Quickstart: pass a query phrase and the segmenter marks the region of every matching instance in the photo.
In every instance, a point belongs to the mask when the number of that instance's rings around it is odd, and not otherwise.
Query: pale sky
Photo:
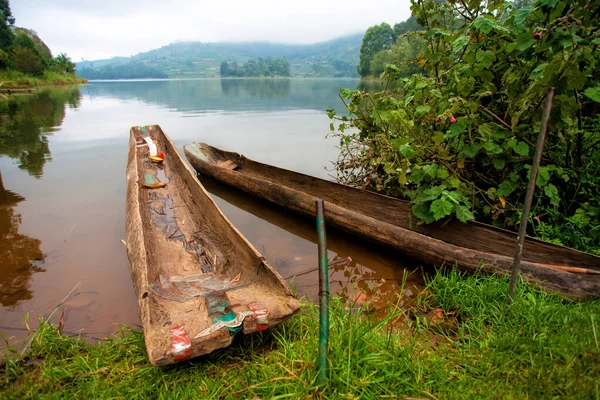
[[[301,0],[292,2],[268,0],[110,0],[10,0],[10,6],[17,25],[35,30],[55,55],[65,51],[74,61],[103,59],[115,56],[129,56],[163,46],[178,40],[190,40],[206,42],[256,40],[293,43],[312,43],[331,39],[348,34],[363,32],[371,25],[387,22],[391,25],[406,20],[410,15],[410,0],[375,0],[367,1],[345,0]]]

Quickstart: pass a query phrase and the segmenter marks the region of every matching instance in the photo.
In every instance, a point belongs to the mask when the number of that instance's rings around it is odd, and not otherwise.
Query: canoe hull
[[[272,327],[295,313],[299,306],[286,283],[256,250],[224,216],[178,153],[174,145],[158,126],[147,126],[146,130],[166,157],[164,163],[154,164],[148,160],[148,148],[139,145],[142,134],[140,127],[132,127],[130,139],[127,172],[126,236],[128,257],[150,362],[155,365],[166,365],[205,354],[229,345],[237,331],[248,333]],[[167,184],[162,188],[148,189],[143,186],[148,175]]]
[[[185,155],[197,171],[288,209],[307,216],[314,216],[314,200],[318,197],[327,197],[326,188],[337,193],[336,204],[326,200],[326,213],[327,223],[354,234],[398,250],[410,257],[425,263],[439,266],[454,265],[465,270],[472,271],[484,269],[490,272],[505,273],[512,267],[512,257],[502,251],[491,252],[487,249],[494,246],[494,240],[488,239],[484,252],[477,248],[466,248],[445,240],[468,240],[470,226],[462,227],[454,236],[447,227],[437,231],[429,226],[425,232],[442,237],[438,238],[398,225],[407,212],[404,202],[326,181],[259,163],[235,153],[225,152],[207,145],[194,143],[184,146]],[[600,277],[570,273],[542,266],[546,260],[559,259],[581,261],[575,266],[598,267],[598,257],[529,239],[529,248],[536,250],[520,265],[524,280],[541,285],[544,289],[575,298],[600,296]],[[364,201],[355,203],[372,203],[381,202],[389,210],[398,209],[400,216],[387,212],[388,219],[378,218],[350,207],[347,199],[354,195],[359,200],[363,195]],[[512,252],[516,242],[503,230],[478,224],[471,233],[482,231],[502,239],[502,244],[513,243]],[[224,159],[232,161],[237,167],[222,167]],[[543,252],[560,249],[560,258]],[[266,171],[263,176],[261,169]]]

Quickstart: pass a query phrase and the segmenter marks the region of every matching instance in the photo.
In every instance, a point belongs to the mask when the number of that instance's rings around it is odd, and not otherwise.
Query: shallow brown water
[[[240,152],[257,160],[321,177],[328,177],[324,169],[337,155],[336,142],[324,139],[330,123],[323,110],[342,106],[336,94],[339,87],[357,87],[355,80],[196,80],[190,81],[96,82],[83,87],[44,90],[0,103],[0,331],[10,343],[18,345],[27,334],[23,318],[28,314],[33,326],[38,317],[47,317],[74,287],[77,294],[60,307],[51,320],[56,322],[65,309],[65,332],[98,339],[117,331],[122,324],[136,328],[139,323],[124,245],[125,170],[129,129],[132,125],[159,124],[180,149],[189,141],[204,141],[222,148]],[[315,222],[291,214],[217,182],[202,177],[203,183],[232,222],[285,278],[313,269],[317,266]],[[330,260],[349,256],[353,261],[332,267],[331,290],[359,303],[369,300],[377,307],[382,307],[403,292],[403,279],[405,292],[410,298],[423,283],[418,272],[405,277],[405,269],[414,270],[416,266],[405,263],[400,256],[352,236],[328,228],[328,245]],[[314,299],[317,295],[317,271],[311,271],[289,280],[299,294]]]

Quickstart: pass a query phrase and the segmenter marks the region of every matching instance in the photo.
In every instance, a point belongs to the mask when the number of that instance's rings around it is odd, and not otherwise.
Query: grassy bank
[[[45,71],[42,76],[34,76],[28,75],[15,71],[4,71],[0,73],[0,82],[4,82],[0,88],[1,89],[11,89],[30,88],[53,85],[64,85],[83,84],[87,83],[87,80],[76,75],[72,74],[65,74],[49,71]]]
[[[372,319],[366,310],[349,313],[338,298],[332,302],[330,370],[331,374],[324,398],[513,398],[600,398],[600,301],[572,302],[520,285],[516,302],[508,310],[504,304],[508,281],[495,277],[462,277],[455,273],[437,275],[420,298],[418,309],[409,311],[397,307],[383,320]],[[314,305],[305,304],[301,313],[270,334],[239,337],[233,346],[208,356],[172,367],[158,368],[147,365],[142,334],[135,333],[93,346],[78,340],[60,337],[53,327],[44,327],[34,342],[30,358],[18,364],[9,363],[2,373],[0,388],[4,397],[34,397],[52,395],[61,397],[194,398],[305,398],[315,395],[315,362],[317,354],[318,314]]]

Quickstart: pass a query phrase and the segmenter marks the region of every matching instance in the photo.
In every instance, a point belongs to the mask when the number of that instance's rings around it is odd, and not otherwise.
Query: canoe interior
[[[328,202],[364,215],[405,229],[408,229],[459,247],[513,258],[518,234],[500,228],[480,223],[471,223],[465,224],[455,220],[450,222],[425,225],[417,225],[411,222],[411,206],[409,202],[344,185],[251,160],[240,154],[221,150],[204,143],[194,143],[186,145],[186,151],[209,162],[218,166],[228,165],[229,170],[232,162],[235,166],[234,171],[239,174],[270,182],[279,185],[323,199]],[[577,267],[600,270],[600,257],[573,249],[548,243],[528,237],[524,245],[522,260],[534,263]]]
[[[146,126],[145,130],[166,158],[161,164],[149,161],[149,147],[138,144],[143,142],[141,126],[131,128],[127,174],[127,244],[132,276],[138,299],[149,359],[155,365],[169,364],[207,353],[230,344],[235,333],[241,330],[246,333],[265,329],[280,322],[298,310],[298,303],[286,283],[279,275],[225,217],[198,181],[195,173],[188,168],[172,143],[158,126]],[[167,184],[161,188],[149,189],[142,186],[150,178]],[[244,323],[238,327],[221,326],[236,318]]]

